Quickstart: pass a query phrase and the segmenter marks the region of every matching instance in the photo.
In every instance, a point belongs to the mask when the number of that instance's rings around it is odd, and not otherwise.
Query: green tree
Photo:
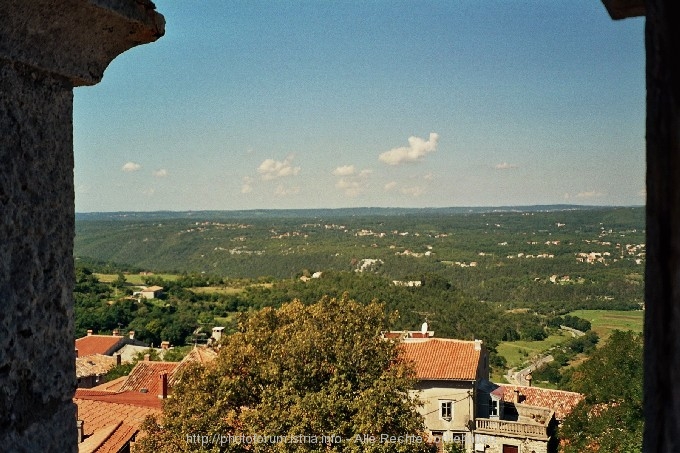
[[[572,412],[566,419],[560,430],[560,436],[565,442],[564,453],[588,451],[615,452],[625,453],[641,451],[642,443],[643,419],[642,405],[643,361],[642,356],[643,344],[642,335],[631,332],[615,331],[603,347],[595,351],[589,360],[585,362],[572,373],[570,385],[573,390],[584,393],[586,397]]]
[[[174,388],[173,399],[167,400],[161,420],[149,419],[145,425],[148,435],[138,442],[141,452],[158,453],[173,451],[292,452],[325,451],[360,452],[432,452],[433,446],[426,443],[358,441],[383,435],[421,435],[424,439],[422,418],[416,411],[417,401],[408,394],[416,381],[411,367],[400,359],[397,344],[382,339],[380,333],[389,328],[393,319],[387,316],[382,305],[375,303],[362,305],[345,296],[339,299],[324,297],[317,303],[308,306],[294,300],[278,309],[268,308],[243,315],[238,332],[226,338],[216,361],[204,367],[196,365],[187,369]],[[203,445],[189,440],[194,433],[217,439],[227,435],[296,436],[333,436],[344,441],[316,443],[307,440],[296,443],[219,444],[214,442]]]

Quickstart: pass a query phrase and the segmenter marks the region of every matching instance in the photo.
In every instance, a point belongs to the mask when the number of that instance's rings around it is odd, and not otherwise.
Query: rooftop
[[[135,366],[125,380],[119,390],[123,392],[127,391],[140,392],[144,389],[146,389],[147,394],[151,395],[156,398],[161,393],[160,376],[161,373],[167,373],[169,378],[178,366],[180,362],[139,361]]]
[[[92,376],[103,375],[116,366],[116,358],[111,356],[99,354],[94,354],[81,357],[76,357],[76,374],[77,378]]]
[[[534,387],[501,384],[499,388],[503,391],[502,397],[505,402],[514,402],[514,391],[519,390],[520,397],[518,402],[533,406],[549,408],[555,411],[555,417],[559,420],[563,420],[584,397],[584,395],[580,393]]]
[[[123,345],[126,337],[109,335],[89,335],[75,340],[75,347],[78,351],[78,358],[95,354],[110,355],[119,347]]]
[[[405,342],[400,345],[405,359],[414,363],[417,378],[421,380],[476,380],[481,354],[481,348],[475,349],[477,342],[448,339],[432,339],[413,340]]]
[[[73,401],[77,406],[78,419],[84,421],[83,427],[85,439],[79,446],[79,453],[101,452],[118,452],[138,433],[141,425],[146,417],[150,415],[159,415],[161,411],[161,401],[154,395],[131,392],[117,393],[78,389]]]

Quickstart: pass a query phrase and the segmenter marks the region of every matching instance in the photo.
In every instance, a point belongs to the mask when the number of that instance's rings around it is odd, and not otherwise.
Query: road
[[[528,366],[518,371],[514,368],[509,369],[504,377],[510,384],[515,385],[520,385],[525,386],[529,385],[529,381],[526,378],[527,375],[532,373],[536,369],[547,363],[552,362],[554,359],[552,355],[545,355],[547,356],[542,356],[536,359]]]

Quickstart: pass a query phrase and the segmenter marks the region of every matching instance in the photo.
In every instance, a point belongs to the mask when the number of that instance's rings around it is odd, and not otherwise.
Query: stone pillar
[[[644,397],[645,425],[644,452],[680,452],[680,341],[680,58],[680,4],[675,0],[646,0],[646,73],[647,97],[646,148],[647,170],[646,180],[647,194],[646,216],[647,228],[647,252],[645,282],[645,296],[646,304],[644,333],[645,345],[645,368]]]
[[[1,0],[0,5],[0,451],[77,451],[76,413],[72,399],[76,387],[73,321],[73,298],[74,268],[72,255],[74,231],[74,213],[72,115],[73,86],[97,84],[111,60],[131,47],[156,40],[164,31],[164,18],[155,12],[153,3],[146,0]]]

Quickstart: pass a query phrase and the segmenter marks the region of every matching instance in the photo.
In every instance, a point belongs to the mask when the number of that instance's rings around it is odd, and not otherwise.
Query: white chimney
[[[482,340],[475,339],[474,342],[474,350],[476,351],[480,351],[481,349],[482,344]]]
[[[89,329],[88,331],[87,329],[87,336],[92,336],[93,334],[93,330]]]
[[[129,332],[129,339],[132,340],[134,339],[135,332],[136,331],[132,330],[130,331]]]
[[[77,429],[78,443],[82,443],[84,440],[84,421],[82,420],[77,420]]]
[[[421,333],[424,335],[422,336],[427,336],[428,330],[429,327],[427,322],[423,322],[422,326],[421,327]]]

